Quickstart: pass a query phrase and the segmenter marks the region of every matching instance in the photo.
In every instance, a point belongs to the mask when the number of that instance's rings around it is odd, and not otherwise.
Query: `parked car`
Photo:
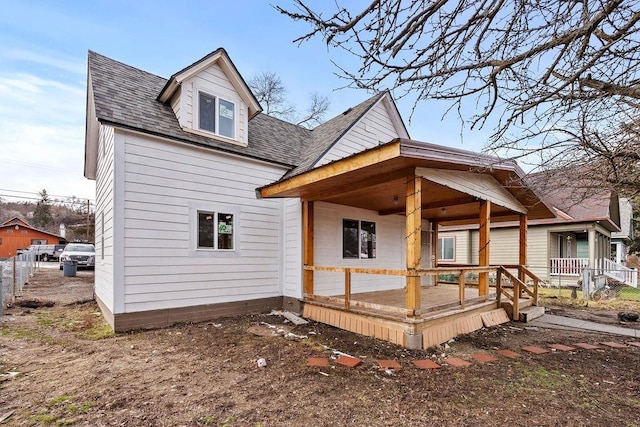
[[[60,255],[59,262],[59,266],[60,270],[63,270],[64,261],[72,260],[77,261],[77,268],[84,268],[95,269],[95,248],[93,244],[81,243],[68,243]]]
[[[36,256],[38,260],[46,262],[49,261],[55,261],[59,260],[60,255],[63,251],[66,245],[57,245],[50,244],[46,245],[31,245],[30,249],[35,251]]]

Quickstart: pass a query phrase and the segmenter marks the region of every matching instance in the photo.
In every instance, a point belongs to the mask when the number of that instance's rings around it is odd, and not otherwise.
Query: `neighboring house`
[[[573,189],[565,188],[548,192],[546,199],[554,208],[557,214],[557,218],[551,219],[528,221],[528,237],[527,264],[530,270],[551,285],[565,285],[576,284],[581,278],[583,268],[591,268],[599,274],[610,274],[629,285],[637,286],[637,274],[623,266],[622,262],[626,259],[628,245],[633,237],[631,224],[632,208],[627,199],[620,199],[614,194],[604,191],[576,200],[572,200]],[[477,264],[478,230],[468,227],[448,227],[439,231],[439,265],[464,264]],[[517,224],[504,223],[493,226],[490,248],[492,265],[518,264],[517,255],[509,249],[518,239]]]
[[[436,300],[420,289],[432,277],[430,233],[431,223],[464,224],[491,221],[553,217],[552,211],[523,183],[523,173],[514,162],[411,140],[389,92],[379,93],[310,131],[261,113],[261,107],[224,49],[219,49],[165,79],[89,51],[85,167],[85,176],[96,181],[96,242],[95,294],[106,319],[117,331],[145,327],[158,327],[181,321],[198,321],[263,309],[284,308],[299,311],[304,304],[304,315],[339,327],[416,348],[430,345],[446,335],[427,327]],[[480,287],[467,290],[476,296],[465,298],[464,282],[452,295],[460,308],[455,315],[475,316],[473,322],[452,319],[447,334],[459,334],[461,325],[476,325],[481,313],[498,308],[488,292],[487,277],[497,270],[488,268],[486,252],[481,252]],[[401,295],[400,301],[382,303],[379,291]],[[373,304],[363,300],[366,292],[373,295]],[[489,239],[489,228],[483,227],[483,238]],[[451,302],[442,298],[441,309]]]
[[[611,236],[611,260],[616,263],[626,265],[627,256],[629,255],[629,247],[634,239],[635,238],[633,222],[633,211],[632,206],[629,200],[625,198],[619,198],[620,225],[620,231],[614,231]]]
[[[27,248],[32,245],[39,244],[58,244],[65,240],[54,234],[41,230],[37,229],[18,217],[14,217],[4,222],[0,226],[0,258],[6,258],[15,256],[17,250]]]

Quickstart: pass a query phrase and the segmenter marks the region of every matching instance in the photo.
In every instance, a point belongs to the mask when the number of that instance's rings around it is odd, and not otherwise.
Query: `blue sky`
[[[201,1],[127,0],[75,1],[4,1],[0,22],[0,177],[0,198],[12,202],[18,197],[37,197],[36,193],[45,188],[52,196],[72,196],[95,199],[95,183],[83,178],[87,51],[91,50],[166,78],[219,47],[224,47],[246,80],[261,71],[277,73],[287,87],[290,102],[303,110],[310,92],[327,95],[332,103],[327,119],[371,96],[363,90],[339,89],[346,83],[336,77],[332,60],[345,65],[354,64],[355,59],[340,51],[329,50],[320,38],[298,45],[291,41],[309,29],[304,24],[294,22],[277,12],[267,1]],[[460,123],[453,116],[440,122],[446,106],[431,102],[421,104],[409,122],[412,104],[401,100],[398,106],[413,139],[479,151],[488,132],[466,133],[462,144]],[[271,0],[271,4],[291,7],[291,0]],[[331,7],[334,3],[318,0],[316,4]]]

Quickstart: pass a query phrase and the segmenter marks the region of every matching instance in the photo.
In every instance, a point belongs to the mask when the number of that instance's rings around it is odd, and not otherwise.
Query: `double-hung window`
[[[198,249],[234,250],[234,214],[206,211],[198,211]]]
[[[235,136],[235,105],[234,103],[212,95],[200,91],[198,92],[199,118],[198,126],[200,130],[209,132],[233,139]]]
[[[438,261],[455,261],[455,237],[439,237],[438,240],[438,250],[439,248],[438,257]]]
[[[343,219],[343,258],[362,258],[364,259],[376,257],[376,233],[375,222],[346,219]]]

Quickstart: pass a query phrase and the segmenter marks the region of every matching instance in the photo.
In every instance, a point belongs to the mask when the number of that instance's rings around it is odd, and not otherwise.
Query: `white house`
[[[219,49],[165,79],[89,51],[88,64],[85,176],[96,181],[96,298],[107,320],[116,331],[162,326],[181,321],[201,321],[219,316],[273,308],[301,309],[301,302],[326,308],[337,295],[350,302],[351,294],[399,290],[410,294],[400,312],[409,326],[384,326],[383,338],[405,345],[422,346],[422,332],[414,327],[421,310],[420,273],[407,273],[431,266],[432,223],[475,223],[483,216],[496,221],[552,217],[552,213],[522,182],[522,172],[515,163],[411,140],[389,92],[381,92],[310,131],[266,115],[224,49]],[[370,316],[345,328],[376,337],[377,318]],[[348,301],[343,311],[354,317],[359,309],[379,309],[383,304],[349,306]],[[480,295],[486,304],[487,292],[481,287]],[[478,309],[496,308],[495,301]],[[322,307],[317,300],[321,297],[329,298]],[[335,324],[341,321],[327,318],[327,323]],[[305,316],[315,317],[305,307]],[[362,321],[372,330],[362,330]]]

